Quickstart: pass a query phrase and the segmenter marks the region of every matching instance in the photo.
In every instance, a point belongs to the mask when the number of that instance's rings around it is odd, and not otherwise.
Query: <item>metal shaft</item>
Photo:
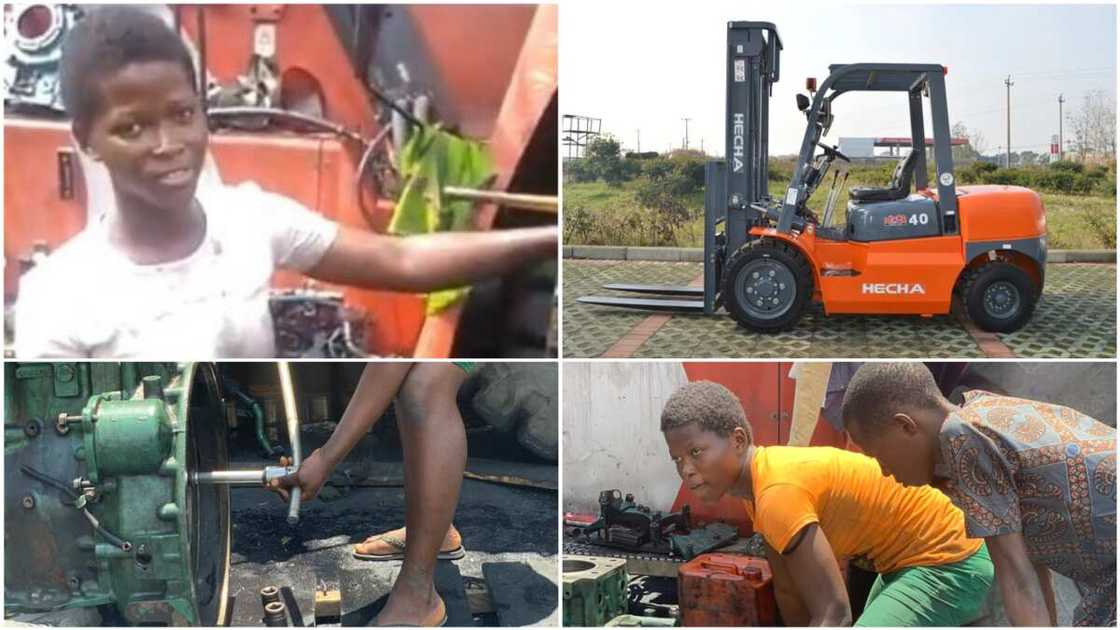
[[[264,470],[230,470],[228,471],[222,471],[202,472],[194,473],[192,480],[197,484],[231,485],[258,486],[263,484],[264,476]]]
[[[278,365],[280,383],[292,454],[292,466],[297,469],[300,465],[302,458],[300,435],[300,425],[289,363],[281,360]],[[289,524],[295,525],[299,520],[299,512],[301,501],[301,489],[298,485],[290,489],[290,496],[289,511],[287,519]]]
[[[272,480],[292,474],[298,470],[295,466],[268,466],[263,469],[237,470],[198,472],[192,474],[190,479],[191,483],[200,484],[243,486],[255,486],[268,485]]]
[[[550,213],[557,213],[559,204],[556,196],[537,195],[512,193],[448,186],[443,189],[443,195],[476,201],[490,202],[505,206]]]

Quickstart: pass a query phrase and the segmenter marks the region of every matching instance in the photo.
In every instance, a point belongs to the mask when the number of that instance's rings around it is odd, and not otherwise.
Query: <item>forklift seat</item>
[[[871,187],[856,187],[849,190],[850,199],[857,202],[891,201],[904,199],[909,195],[913,173],[917,160],[918,151],[912,150],[906,157],[899,161],[893,173],[889,188]]]

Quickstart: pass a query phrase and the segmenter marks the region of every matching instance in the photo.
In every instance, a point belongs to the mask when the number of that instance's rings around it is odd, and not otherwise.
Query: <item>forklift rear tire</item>
[[[739,325],[758,332],[773,333],[791,329],[796,325],[812,293],[812,272],[809,262],[798,250],[783,241],[763,238],[749,242],[741,247],[730,258],[725,268],[722,281],[723,302],[729,312]]]
[[[1038,298],[1038,292],[1032,279],[1021,267],[1005,262],[998,261],[988,263],[971,272],[966,278],[962,287],[962,295],[969,317],[982,329],[989,332],[1010,333],[1022,327],[1031,317]]]

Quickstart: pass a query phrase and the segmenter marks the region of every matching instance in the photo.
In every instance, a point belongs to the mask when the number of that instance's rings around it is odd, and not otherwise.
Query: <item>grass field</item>
[[[1116,200],[1112,197],[1041,193],[1047,213],[1049,247],[1053,249],[1114,249],[1116,245]],[[600,245],[650,245],[649,239],[627,230],[624,222],[609,219],[625,215],[640,215],[643,211],[635,201],[632,182],[613,188],[602,182],[586,183],[564,183],[563,203],[566,216],[578,207],[607,227],[578,234],[565,233],[565,244]],[[676,246],[701,247],[703,237],[703,193],[698,191],[685,201],[696,217],[676,233]],[[809,205],[820,213],[823,208],[829,182],[825,181],[810,200]],[[784,192],[786,182],[770,182],[770,195],[778,199]],[[838,221],[843,221],[847,201],[846,188],[837,203]],[[848,184],[859,185],[869,182],[857,181],[854,172]]]

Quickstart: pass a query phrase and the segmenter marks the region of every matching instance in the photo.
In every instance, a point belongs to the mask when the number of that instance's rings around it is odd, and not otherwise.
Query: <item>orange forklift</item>
[[[729,22],[727,52],[726,159],[706,164],[704,271],[704,288],[657,285],[610,284],[605,289],[663,296],[667,299],[586,296],[578,302],[639,309],[713,313],[722,306],[744,328],[769,333],[792,329],[811,300],[822,304],[826,314],[910,314],[928,316],[949,313],[954,293],[959,296],[969,317],[982,329],[997,332],[1016,331],[1028,321],[1043,290],[1047,250],[1045,212],[1040,197],[1029,189],[1011,186],[955,186],[944,78],[948,69],[934,64],[862,63],[830,66],[829,75],[811,97],[798,93],[797,104],[809,120],[791,181],[781,200],[768,195],[768,110],[772,84],[778,81],[781,42],[774,24],[763,22]],[[833,123],[832,102],[847,92],[905,92],[909,98],[912,151],[898,162],[888,187],[851,187],[845,217],[837,220],[836,206],[846,182],[849,157],[821,141]],[[933,129],[934,188],[928,184],[924,106],[928,99]],[[819,217],[806,205],[823,181],[832,182]]]

